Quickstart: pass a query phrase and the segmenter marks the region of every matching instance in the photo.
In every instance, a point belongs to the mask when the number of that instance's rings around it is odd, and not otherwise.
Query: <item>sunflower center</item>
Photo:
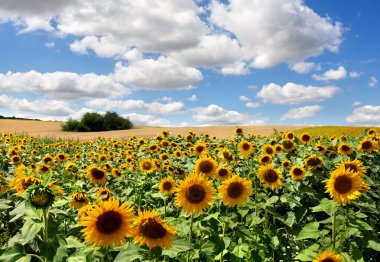
[[[264,177],[265,181],[270,182],[268,183],[273,183],[277,181],[278,177],[278,175],[274,170],[270,169],[265,172]]]
[[[205,189],[200,185],[198,184],[193,184],[195,185],[191,185],[186,192],[186,197],[189,202],[193,204],[197,204],[202,202],[204,199],[206,195]]]
[[[105,175],[103,171],[98,169],[93,169],[91,173],[92,177],[96,179],[102,179],[104,176]]]
[[[76,194],[74,198],[75,200],[76,201],[82,203],[86,201],[86,198],[81,194],[77,194],[77,196]]]
[[[283,165],[285,167],[287,167],[291,164],[288,162],[284,162]]]
[[[293,174],[296,176],[299,176],[303,174],[303,172],[300,168],[296,168],[293,170]]]
[[[372,146],[372,142],[370,141],[366,141],[362,144],[362,148],[366,150],[371,148]]]
[[[291,149],[293,146],[293,142],[289,141],[284,141],[283,144],[284,148],[289,149]]]
[[[344,151],[350,151],[351,148],[349,146],[345,145],[344,145],[340,148]]]
[[[150,170],[152,168],[152,164],[149,162],[144,162],[143,165],[142,164],[144,170]]]
[[[319,158],[315,157],[311,158],[308,160],[308,165],[313,166],[318,166],[321,162],[321,160]]]
[[[119,170],[115,170],[114,173],[115,176],[120,177],[121,176],[121,172]]]
[[[228,175],[228,170],[223,168],[218,171],[218,175],[221,177],[224,177]]]
[[[337,178],[334,184],[334,189],[340,194],[345,194],[349,192],[352,188],[352,181],[349,177],[345,176],[341,176]]]
[[[357,166],[353,164],[346,163],[345,165],[345,169],[350,169],[354,171],[354,172],[358,172]]]
[[[167,231],[161,224],[154,219],[153,218],[149,218],[144,220],[140,228],[140,230],[142,234],[143,235],[150,238],[157,239],[163,238],[166,235]]]
[[[233,198],[237,198],[243,193],[244,189],[243,185],[239,182],[233,182],[228,186],[227,190],[227,194],[228,192],[229,197]]]
[[[112,211],[109,211],[105,212],[99,216],[96,222],[96,227],[99,232],[103,234],[111,234],[117,232],[120,228],[122,224],[122,217],[118,212]]]
[[[163,184],[163,188],[166,190],[170,190],[172,188],[172,184],[170,182],[166,182]]]
[[[269,157],[268,156],[264,156],[262,159],[262,162],[269,162]]]
[[[61,160],[65,159],[65,156],[63,155],[59,155],[59,159],[61,159]]]
[[[325,258],[327,259],[323,259],[322,262],[334,262],[334,260],[330,258]]]
[[[204,147],[202,146],[197,146],[196,149],[197,152],[200,153],[204,150]]]
[[[242,147],[244,151],[245,150],[249,150],[250,149],[250,145],[247,143],[243,143]]]
[[[44,164],[41,168],[41,171],[46,172],[50,169],[46,166]]]
[[[269,148],[266,148],[266,153],[268,154],[272,154],[273,153],[273,149],[271,147],[267,147]]]
[[[213,168],[213,164],[209,161],[204,161],[200,163],[199,168],[201,172],[207,174],[211,172]]]

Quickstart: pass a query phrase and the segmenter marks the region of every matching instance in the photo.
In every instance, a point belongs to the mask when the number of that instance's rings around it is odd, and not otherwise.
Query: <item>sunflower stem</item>
[[[335,252],[335,248],[336,232],[336,213],[335,211],[332,215],[332,241],[333,249]]]
[[[166,217],[167,211],[166,212],[167,208],[167,204],[166,197],[164,199],[164,219]]]
[[[35,254],[27,254],[30,255],[32,257],[34,257],[38,259],[39,261],[44,262],[46,261],[39,256]]]
[[[274,201],[273,206],[273,236],[276,236],[276,205]],[[272,252],[272,261],[274,262],[275,260],[275,251],[273,247]]]
[[[190,221],[190,228],[189,241],[190,246],[192,242],[193,226],[193,214],[191,214]],[[189,249],[187,256],[187,261],[189,262],[190,260],[190,252],[191,252]]]
[[[43,239],[45,243],[48,241],[48,225],[49,213],[48,215],[49,211],[48,208],[44,208],[43,211],[43,223],[44,227],[43,234]]]

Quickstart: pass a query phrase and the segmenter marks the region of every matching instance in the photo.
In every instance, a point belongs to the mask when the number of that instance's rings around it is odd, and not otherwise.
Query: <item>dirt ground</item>
[[[0,119],[0,133],[14,133],[34,136],[43,138],[44,137],[81,140],[94,139],[99,136],[113,138],[128,138],[132,136],[141,137],[153,137],[158,135],[163,130],[168,130],[173,135],[179,134],[184,135],[190,130],[197,134],[208,134],[212,137],[224,138],[233,137],[236,126],[213,126],[191,127],[146,127],[148,126],[139,127],[129,130],[106,131],[102,132],[65,132],[61,131],[62,122],[26,120]],[[242,126],[245,134],[250,134],[269,135],[273,133],[274,129],[285,132],[291,130],[295,130],[305,127],[303,126]]]

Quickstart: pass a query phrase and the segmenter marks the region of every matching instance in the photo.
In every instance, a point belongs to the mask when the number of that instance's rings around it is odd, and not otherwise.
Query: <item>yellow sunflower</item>
[[[310,134],[306,133],[303,133],[300,138],[300,140],[304,143],[308,143],[310,142],[312,138]]]
[[[117,168],[112,168],[111,173],[114,178],[118,178],[122,176],[122,175],[121,171]]]
[[[161,219],[159,215],[154,210],[150,211],[145,211],[141,212],[139,209],[138,213],[138,217],[135,219],[133,232],[134,242],[140,245],[147,245],[151,249],[158,246],[164,249],[172,247],[172,240],[175,236],[176,232],[174,227],[167,225],[166,221]]]
[[[326,185],[326,192],[330,194],[330,195],[334,200],[343,204],[344,205],[349,204],[353,200],[358,198],[360,194],[360,190],[362,189],[363,183],[360,176],[352,170],[348,168],[348,170],[342,167],[331,172],[331,176]]]
[[[335,252],[333,251],[325,251],[321,253],[320,253],[317,258],[314,259],[313,262],[340,262],[344,259],[343,258],[341,255],[333,253]]]
[[[262,165],[266,165],[271,163],[272,161],[272,157],[269,155],[264,155],[263,157],[262,155],[259,159],[259,164]]]
[[[262,182],[268,185],[272,190],[277,189],[278,189],[282,186],[283,182],[283,176],[279,169],[275,169],[273,165],[264,165],[260,167],[258,171],[258,176],[261,182]]]
[[[242,206],[247,200],[252,193],[252,183],[248,180],[244,178],[239,177],[238,175],[235,175],[225,181],[219,188],[219,195],[223,203],[228,206],[236,206],[234,205]]]
[[[338,147],[338,152],[343,155],[349,155],[353,153],[353,148],[347,143],[340,143]]]
[[[20,161],[22,161],[20,156],[18,155],[12,155],[10,159],[12,164],[18,164],[22,162]]]
[[[231,169],[229,167],[223,166],[219,166],[216,171],[215,176],[216,174],[217,179],[222,180],[224,180],[230,177],[231,175]]]
[[[357,173],[362,177],[365,176],[366,169],[363,165],[363,164],[360,160],[356,159],[351,161],[349,160],[344,161],[338,164],[337,168],[343,167],[346,169],[350,169]]]
[[[97,195],[100,200],[105,201],[109,200],[112,195],[111,191],[107,188],[101,188],[97,191]]]
[[[214,198],[215,190],[212,185],[212,182],[210,181],[202,175],[196,174],[192,174],[185,178],[185,180],[179,182],[179,185],[176,190],[176,198],[175,196],[176,205],[183,208],[184,212],[187,214],[196,214],[201,212],[205,209],[209,207],[214,202]]]
[[[139,166],[141,171],[148,174],[154,171],[155,167],[153,161],[150,159],[142,159],[141,161],[140,159]]]
[[[370,153],[378,146],[376,141],[375,141],[368,139],[364,138],[366,139],[361,140],[360,145],[359,143],[358,149],[359,151],[364,152]]]
[[[225,148],[221,150],[222,158],[223,161],[229,162],[233,160],[234,158],[234,157],[233,153],[229,150]]]
[[[268,155],[273,156],[276,152],[274,148],[270,145],[264,145],[261,150],[262,150],[262,152],[266,155]]]
[[[319,144],[317,144],[317,146],[316,144],[314,148],[318,151],[316,152],[318,152],[322,154],[325,154],[327,151],[327,147],[323,145]]]
[[[202,174],[208,177],[213,175],[215,172],[217,168],[217,163],[210,157],[201,157],[203,158],[199,158],[195,163],[195,173],[198,174]]]
[[[60,162],[65,162],[68,158],[67,154],[63,153],[57,153],[55,157],[56,160]]]
[[[293,140],[295,137],[294,133],[292,132],[288,132],[284,135],[284,139],[285,138],[289,140]]]
[[[105,183],[107,179],[107,175],[105,170],[100,168],[96,166],[89,166],[91,167],[87,168],[86,173],[88,178],[92,183],[100,185]]]
[[[126,202],[121,205],[117,199],[112,198],[108,201],[101,201],[97,204],[92,206],[92,208],[87,212],[87,216],[82,218],[79,223],[81,226],[86,227],[82,231],[84,234],[85,241],[90,242],[93,246],[108,247],[112,247],[124,243],[127,236],[131,236],[134,217],[133,208]]]
[[[242,136],[243,134],[244,133],[242,128],[241,127],[237,127],[236,129],[235,127],[235,135]]]
[[[207,148],[206,144],[202,141],[197,142],[193,147],[192,146],[193,151],[196,155],[200,155],[208,153],[207,152]]]
[[[289,139],[284,139],[282,142],[282,146],[284,151],[288,152],[292,152],[295,148],[295,145],[293,141]]]
[[[304,168],[300,166],[293,166],[290,171],[290,173],[291,177],[295,180],[299,180],[303,179],[304,175],[305,177],[306,172]]]
[[[282,162],[282,166],[284,169],[288,169],[290,167],[291,163],[288,159],[284,159]]]
[[[171,195],[174,191],[176,186],[175,180],[170,176],[162,179],[161,180],[159,186],[159,191],[167,195]]]
[[[276,153],[280,153],[283,149],[282,145],[277,144],[277,145],[274,146],[274,148],[276,152]]]
[[[83,192],[77,192],[72,194],[72,201],[71,199],[70,203],[74,208],[78,209],[88,204],[90,200],[87,196],[87,194]]]
[[[314,155],[307,157],[305,160],[305,166],[310,169],[315,169],[323,166],[323,162],[322,158],[315,155]]]

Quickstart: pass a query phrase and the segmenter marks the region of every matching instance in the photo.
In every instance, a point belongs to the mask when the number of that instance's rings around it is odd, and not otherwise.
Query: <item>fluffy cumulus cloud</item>
[[[317,105],[312,105],[314,106],[307,106],[303,107],[295,108],[290,109],[289,111],[282,116],[280,120],[283,121],[289,119],[295,120],[313,117],[317,113],[322,109],[322,107]]]
[[[130,113],[132,114],[124,114],[123,117],[127,117],[131,120],[134,125],[153,126],[170,126],[170,122],[168,119],[156,117],[156,116],[140,114],[134,113]]]
[[[198,97],[194,94],[193,95],[187,98],[187,100],[193,102],[198,101]]]
[[[250,108],[257,108],[261,106],[261,104],[260,103],[248,102],[245,104],[245,107]]]
[[[117,81],[130,85],[137,88],[173,89],[174,88],[192,88],[201,82],[203,78],[202,73],[198,70],[196,68],[185,66],[173,59],[161,56],[157,59],[146,59],[125,65],[120,62],[116,63],[113,78]]]
[[[376,78],[377,77],[371,76],[370,79],[370,81],[368,85],[370,87],[375,87],[378,81]]]
[[[338,80],[343,79],[347,77],[348,72],[347,71],[343,66],[339,66],[336,70],[332,69],[329,70],[325,72],[321,75],[313,74],[312,78],[319,81]]]
[[[262,119],[255,118],[252,116],[240,113],[236,111],[224,109],[223,107],[213,104],[206,107],[200,107],[193,110],[197,113],[193,116],[193,120],[201,124],[208,125],[262,125],[266,122]]]
[[[366,105],[359,107],[355,108],[351,115],[350,115],[346,118],[346,122],[354,124],[373,125],[380,125],[380,106],[370,105]]]
[[[28,72],[16,72],[18,73],[9,72],[5,74],[0,74],[0,92],[7,92],[33,93],[51,96],[52,98],[67,99],[90,98],[111,97],[118,97],[129,94],[131,90],[116,82],[108,76],[89,73],[91,74],[80,74],[69,72],[64,72],[42,73],[33,70]]]
[[[156,114],[168,115],[173,114],[177,114],[184,113],[185,111],[185,105],[181,102],[174,102],[163,104],[164,103],[154,102],[152,103],[146,105],[146,106],[149,112]]]
[[[254,0],[250,1],[242,0],[232,0],[227,3],[223,3],[218,1],[212,1],[210,11],[210,21],[217,26],[234,34],[244,49],[246,58],[252,59],[251,66],[259,68],[264,68],[288,61],[299,61],[311,56],[316,56],[321,54],[325,50],[336,52],[341,42],[342,28],[341,23],[333,23],[329,17],[321,17],[299,0],[278,0],[268,1]]]
[[[257,93],[257,97],[262,99],[266,102],[277,104],[298,104],[306,102],[315,101],[322,101],[332,97],[340,90],[336,87],[332,86],[321,87],[311,86],[306,86],[299,84],[292,83],[288,83],[283,86],[282,87],[273,83],[269,83],[271,84],[266,85]]]
[[[294,71],[300,74],[305,74],[310,72],[313,70],[317,70],[321,67],[320,66],[315,64],[316,63],[310,62],[299,62],[295,63],[289,64],[289,68]]]
[[[141,109],[145,106],[145,102],[142,100],[113,100],[101,98],[97,99],[89,100],[86,104],[87,106],[96,108],[100,108],[103,110],[113,110],[132,111],[136,111]]]

